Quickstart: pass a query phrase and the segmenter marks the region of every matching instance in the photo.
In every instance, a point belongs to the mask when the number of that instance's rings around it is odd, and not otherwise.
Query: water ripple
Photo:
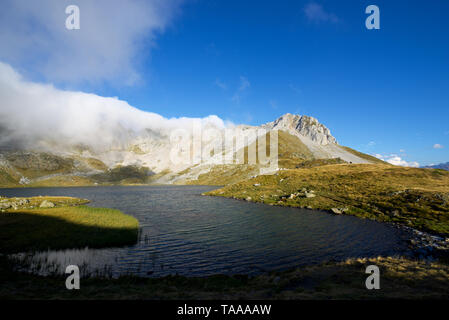
[[[335,259],[344,259],[349,257],[370,256],[406,253],[408,248],[405,243],[406,233],[387,225],[349,216],[336,216],[317,211],[275,207],[216,197],[204,197],[200,194],[214,188],[201,186],[150,186],[142,187],[37,188],[1,189],[0,194],[7,196],[29,196],[46,195],[71,196],[92,199],[91,206],[116,208],[137,218],[141,227],[140,241],[136,245],[122,248],[69,250],[41,252],[32,256],[21,254],[36,266],[32,271],[43,274],[55,269],[62,273],[68,264],[82,265],[85,273],[118,275],[133,274],[144,276],[159,276],[175,274],[202,276],[218,273],[257,273],[264,270],[285,269]]]

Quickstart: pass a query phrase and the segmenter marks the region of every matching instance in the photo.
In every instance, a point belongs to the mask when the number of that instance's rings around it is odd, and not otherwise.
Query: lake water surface
[[[277,207],[218,197],[201,196],[201,193],[215,188],[206,186],[147,186],[125,187],[114,186],[108,187],[46,188],[0,189],[0,195],[11,197],[46,196],[73,196],[92,200],[90,206],[116,208],[139,219],[141,230],[139,242],[132,246],[117,248],[52,251],[33,254],[31,261],[40,267],[39,273],[44,274],[50,269],[49,264],[63,272],[68,264],[80,265],[86,273],[100,272],[114,276],[129,274],[152,277],[173,274],[192,276],[202,276],[214,274],[254,274],[266,270],[279,270],[327,261],[332,259],[339,260],[351,257],[403,254],[408,252],[405,232],[388,225],[349,216],[337,216],[318,211]]]

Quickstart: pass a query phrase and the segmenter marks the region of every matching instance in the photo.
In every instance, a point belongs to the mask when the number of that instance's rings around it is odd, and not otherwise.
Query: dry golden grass
[[[375,220],[403,223],[418,229],[448,235],[449,231],[449,172],[435,169],[406,168],[380,164],[363,164],[359,165],[349,164],[338,164],[299,169],[284,170],[275,175],[265,175],[230,185],[218,190],[210,191],[208,195],[231,197],[239,199],[245,199],[251,196],[251,201],[267,203],[273,205],[310,208],[326,210],[333,208],[348,209],[345,213]],[[315,191],[316,197],[312,198],[298,197],[289,200],[290,195],[304,189]]]

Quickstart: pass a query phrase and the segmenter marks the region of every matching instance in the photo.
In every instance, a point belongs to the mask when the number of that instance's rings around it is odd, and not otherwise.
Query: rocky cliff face
[[[316,119],[312,117],[303,115],[295,115],[287,113],[276,120],[272,122],[266,124],[261,126],[270,130],[274,129],[286,131],[291,134],[296,136],[303,137],[307,138],[316,143],[320,145],[327,145],[331,143],[337,144],[337,140],[331,135],[330,130]]]

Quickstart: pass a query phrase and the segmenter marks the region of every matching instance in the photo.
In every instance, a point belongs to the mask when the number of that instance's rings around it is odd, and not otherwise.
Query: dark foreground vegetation
[[[42,277],[12,271],[12,267],[6,259],[0,258],[0,299],[449,299],[449,265],[435,262],[431,263],[401,258],[385,258],[361,259],[351,259],[344,262],[333,262],[286,271],[265,273],[254,277],[244,276],[228,276],[220,275],[201,278],[190,278],[179,276],[156,278],[122,277],[118,279],[100,278],[81,278],[80,290],[66,290],[65,285],[65,278],[60,276]],[[367,290],[365,286],[366,277],[365,268],[373,263],[381,269],[380,290]]]

